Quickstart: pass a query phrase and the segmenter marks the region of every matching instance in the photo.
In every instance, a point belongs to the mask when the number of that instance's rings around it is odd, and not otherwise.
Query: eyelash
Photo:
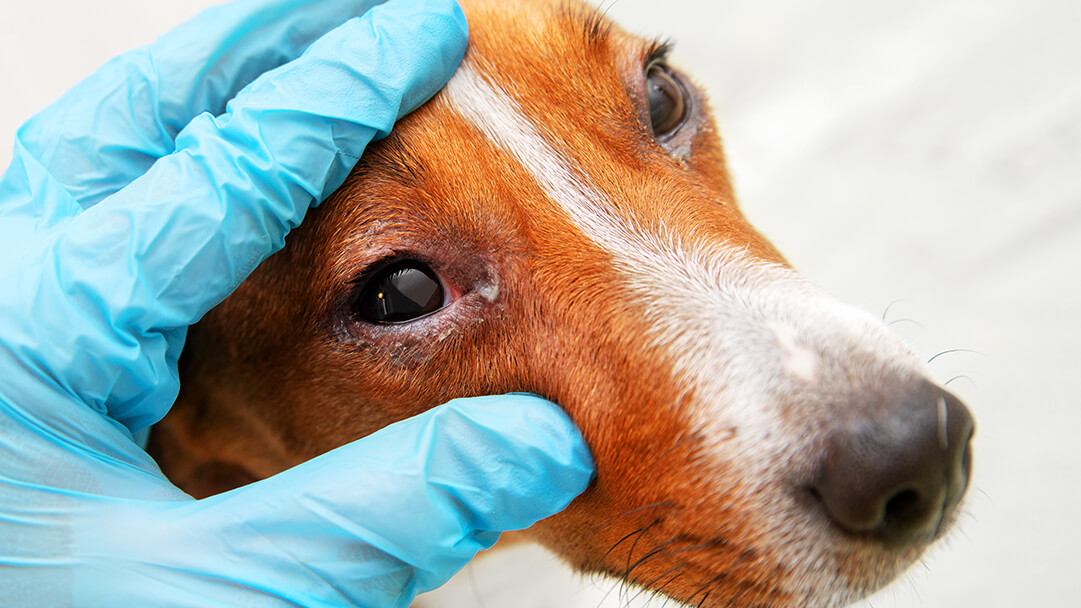
[[[646,52],[644,55],[643,66],[648,66],[655,62],[663,62],[667,60],[673,48],[673,44],[669,41],[661,39],[656,39],[646,48]]]

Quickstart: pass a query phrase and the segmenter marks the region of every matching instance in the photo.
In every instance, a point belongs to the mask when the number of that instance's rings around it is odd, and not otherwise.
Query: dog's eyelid
[[[666,39],[655,39],[646,47],[642,62],[643,70],[643,74],[652,65],[656,63],[663,63],[667,61],[674,47],[674,43]]]

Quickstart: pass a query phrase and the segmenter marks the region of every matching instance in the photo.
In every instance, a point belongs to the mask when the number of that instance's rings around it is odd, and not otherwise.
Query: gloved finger
[[[15,164],[36,165],[33,175],[50,176],[69,192],[78,204],[86,208],[119,190],[146,171],[158,158],[173,152],[175,135],[196,116],[205,112],[215,115],[222,113],[228,100],[262,73],[295,59],[317,38],[352,17],[362,14],[381,0],[245,0],[211,8],[146,46],[117,57],[24,124],[17,133]]]
[[[184,504],[157,515],[169,520],[138,524],[127,518],[121,533],[107,526],[88,526],[75,541],[76,549],[100,556],[102,572],[90,575],[90,585],[109,579],[109,568],[135,563],[123,576],[130,585],[145,586],[146,596],[112,604],[152,605],[173,572],[191,575],[168,605],[186,605],[180,597],[192,598],[195,606],[241,587],[261,596],[283,598],[298,606],[409,606],[413,595],[437,587],[497,539],[501,531],[525,528],[564,509],[590,482],[594,464],[577,428],[556,405],[530,395],[508,395],[455,401],[390,427],[266,480],[210,499]]]
[[[82,402],[106,406],[110,416],[134,429],[158,420],[176,395],[175,360],[183,330],[231,292],[258,263],[283,245],[285,234],[300,222],[309,206],[340,186],[371,138],[387,134],[398,117],[423,102],[443,85],[464,54],[467,28],[459,6],[452,0],[417,0],[385,4],[349,21],[315,42],[300,58],[263,75],[234,98],[223,116],[199,115],[177,136],[177,152],[158,161],[146,174],[110,198],[71,219],[44,252],[46,273],[31,277],[36,300],[70,308],[51,313],[49,326],[34,328],[36,343],[50,342],[63,351],[76,339],[80,351],[93,353],[95,365],[72,369],[64,381]]]

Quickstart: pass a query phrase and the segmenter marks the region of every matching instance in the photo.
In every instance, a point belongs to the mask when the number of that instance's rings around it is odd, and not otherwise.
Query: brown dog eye
[[[444,305],[444,289],[436,274],[429,268],[415,261],[401,261],[393,264],[379,271],[369,279],[362,290],[356,305],[357,312],[362,319],[371,323],[382,324],[406,323],[439,311]]]
[[[684,123],[688,113],[688,103],[686,91],[678,79],[671,74],[668,67],[662,63],[656,62],[648,66],[646,72],[646,80],[652,129],[657,137],[662,137],[672,134]]]

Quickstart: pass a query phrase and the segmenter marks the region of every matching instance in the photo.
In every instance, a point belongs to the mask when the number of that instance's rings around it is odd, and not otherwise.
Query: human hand
[[[250,0],[213,9],[150,45],[112,61],[19,129],[12,164],[0,182],[0,479],[0,605],[194,605],[407,606],[416,593],[438,586],[504,530],[522,528],[561,509],[588,484],[593,465],[576,429],[558,408],[537,398],[516,395],[455,402],[393,426],[267,480],[197,502],[169,483],[131,436],[162,418],[178,392],[176,365],[187,327],[230,293],[316,204],[340,185],[369,141],[386,134],[395,120],[436,92],[458,63],[465,48],[465,19],[453,0],[374,2]]]

